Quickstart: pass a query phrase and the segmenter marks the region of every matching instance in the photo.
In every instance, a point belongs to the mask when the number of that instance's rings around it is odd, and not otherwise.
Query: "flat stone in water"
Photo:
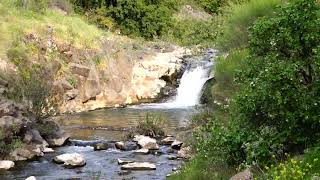
[[[151,163],[145,162],[133,162],[135,163],[131,163],[123,165],[121,167],[122,170],[156,170],[156,165]]]
[[[135,161],[130,160],[118,159],[118,164],[120,165],[129,164],[127,163],[132,163]]]

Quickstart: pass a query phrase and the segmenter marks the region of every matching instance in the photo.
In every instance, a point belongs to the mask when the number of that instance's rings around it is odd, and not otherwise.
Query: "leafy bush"
[[[218,35],[217,28],[213,27],[218,27],[219,21],[216,21],[218,20],[212,18],[212,19],[204,21],[202,20],[188,20],[190,19],[182,20],[175,20],[173,24],[167,34],[164,35],[163,39],[167,40],[168,41],[174,42],[184,46],[198,45],[200,44],[204,46],[207,46],[212,47],[217,36]]]
[[[268,16],[273,16],[273,11],[274,13],[276,7],[282,3],[282,0],[251,0],[241,4],[233,3],[229,5],[226,9],[224,13],[225,22],[222,28],[222,33],[217,40],[218,47],[222,50],[227,51],[233,48],[242,48],[248,45],[249,36],[248,29],[259,17]]]
[[[256,136],[246,142],[252,145],[259,143],[260,139],[269,140],[269,142],[261,142],[269,145],[263,150],[262,145],[251,147],[246,154],[255,154],[251,156],[247,156],[247,160],[251,162],[255,161],[261,163],[266,163],[272,154],[281,156],[286,152],[301,151],[305,148],[314,144],[319,138],[319,131],[320,125],[319,121],[318,104],[320,101],[320,81],[319,77],[320,69],[320,35],[319,6],[315,0],[304,0],[302,1],[295,1],[280,9],[275,17],[271,18],[264,18],[258,21],[251,29],[250,51],[251,57],[249,60],[248,68],[242,72],[239,80],[242,84],[242,88],[235,100],[235,109],[234,114],[244,129],[256,130]]]
[[[235,80],[237,78],[237,74],[246,66],[246,59],[248,55],[248,51],[246,50],[234,50],[229,52],[229,55],[225,56],[227,57],[221,56],[215,61],[214,70],[214,74],[216,81],[216,82],[213,86],[210,93],[214,94],[213,95],[213,99],[221,103],[228,104],[228,100],[232,99],[233,94],[237,92],[239,89],[239,87]]]
[[[151,2],[144,0],[128,0],[126,1],[119,1],[116,7],[111,8],[109,14],[117,23],[120,28],[124,34],[144,37],[150,39],[160,36],[167,32],[169,27],[171,27],[172,20],[171,17],[173,12],[172,11],[167,4],[156,1],[155,2]]]
[[[213,14],[217,14],[221,13],[223,8],[233,2],[236,3],[238,3],[245,0],[196,0],[198,4],[199,4],[208,12]]]

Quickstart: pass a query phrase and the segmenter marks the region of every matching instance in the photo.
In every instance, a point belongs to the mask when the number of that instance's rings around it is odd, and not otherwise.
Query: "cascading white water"
[[[157,108],[163,109],[186,108],[198,105],[200,103],[200,99],[202,94],[202,90],[204,85],[210,77],[210,73],[212,68],[213,62],[209,61],[210,59],[215,57],[216,51],[212,49],[208,51],[202,60],[197,61],[195,60],[187,70],[183,73],[177,92],[176,96],[172,98],[166,102],[162,103],[158,103],[144,104],[135,106],[131,106],[131,108],[146,109],[144,108],[159,109]]]
[[[209,77],[210,67],[209,69],[208,64],[204,64],[206,65],[200,65],[195,68],[192,68],[185,71],[180,81],[180,84],[177,90],[177,94],[173,101],[165,103],[171,107],[185,107],[194,106],[198,104],[199,104],[201,94],[204,83],[205,84]]]

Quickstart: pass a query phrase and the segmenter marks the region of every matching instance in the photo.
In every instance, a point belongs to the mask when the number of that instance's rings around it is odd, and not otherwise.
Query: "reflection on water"
[[[118,140],[122,139],[129,127],[136,126],[137,122],[143,120],[148,113],[153,114],[159,114],[168,121],[166,121],[167,133],[172,133],[176,128],[180,127],[184,127],[190,119],[190,118],[197,110],[193,108],[183,109],[141,108],[125,108],[121,109],[105,109],[72,115],[65,115],[58,118],[60,123],[66,132],[69,132],[73,139],[90,140],[96,139],[111,140]]]

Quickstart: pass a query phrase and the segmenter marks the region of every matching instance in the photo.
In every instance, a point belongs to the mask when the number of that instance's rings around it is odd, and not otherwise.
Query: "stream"
[[[143,155],[134,153],[133,151],[122,151],[114,149],[99,151],[95,151],[91,146],[83,147],[71,145],[55,148],[55,153],[48,153],[43,157],[31,162],[16,162],[15,169],[5,172],[0,172],[0,180],[12,179],[23,180],[30,176],[34,176],[39,180],[72,179],[145,179],[165,179],[167,174],[173,173],[173,168],[180,167],[184,162],[181,160],[169,160],[168,157],[174,154],[166,151],[171,147],[165,146],[160,146],[160,153]],[[180,81],[180,85],[177,91],[177,95],[166,102],[162,103],[146,104],[131,106],[125,108],[105,109],[71,115],[66,115],[56,118],[63,129],[71,135],[71,141],[80,141],[87,142],[100,140],[115,141],[124,140],[125,136],[129,130],[145,117],[147,113],[152,114],[159,114],[167,120],[166,125],[166,134],[171,134],[176,136],[179,130],[187,126],[192,115],[202,108],[198,106],[203,86],[209,77],[212,64],[206,61],[189,67],[184,73]],[[55,156],[66,153],[81,153],[86,159],[87,163],[84,167],[69,169],[57,164],[53,163],[52,160]],[[133,160],[137,162],[149,162],[153,163],[158,167],[153,171],[122,171],[117,161],[118,158]]]

